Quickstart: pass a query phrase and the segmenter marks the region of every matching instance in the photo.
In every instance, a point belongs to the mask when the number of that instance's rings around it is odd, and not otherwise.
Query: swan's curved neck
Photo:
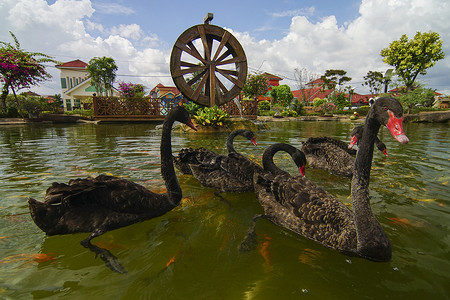
[[[354,214],[354,218],[357,235],[357,250],[361,256],[365,256],[372,259],[385,261],[390,259],[391,253],[390,243],[380,224],[371,210],[369,198],[369,190],[370,172],[373,155],[375,136],[376,138],[380,125],[376,120],[368,116],[364,128],[363,134],[359,143],[357,155],[354,167],[351,190],[351,195]]]
[[[234,131],[228,136],[226,144],[228,153],[232,153],[237,151],[234,148],[234,144],[233,146],[234,139],[239,133],[239,131]]]
[[[264,151],[262,159],[263,166],[264,170],[268,171],[274,174],[284,173],[288,173],[276,166],[273,160],[274,155],[278,152],[281,151],[285,151],[291,155],[292,157],[292,154],[295,149],[295,148],[289,145],[283,144],[278,144],[278,143],[270,146]]]
[[[171,132],[174,120],[168,116],[167,116],[163,124],[162,132],[160,149],[161,161],[161,174],[165,182],[167,193],[168,198],[172,205],[175,206],[181,201],[182,197],[182,191],[177,178],[174,167],[173,162],[172,154],[171,137]]]

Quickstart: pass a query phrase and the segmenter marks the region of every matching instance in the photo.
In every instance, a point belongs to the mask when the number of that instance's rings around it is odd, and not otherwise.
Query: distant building
[[[306,88],[298,90],[292,91],[294,98],[297,98],[300,102],[305,102],[307,106],[312,106],[313,100],[317,98],[321,99],[325,99],[329,97],[329,95],[335,91],[334,89],[323,89],[323,80],[320,78],[312,81],[306,84]],[[369,94],[367,95],[363,95],[356,93],[350,94],[346,94],[346,98],[351,98],[350,101],[352,106],[356,106],[369,105],[369,99],[373,96]]]
[[[438,108],[450,108],[450,97],[435,97],[436,100],[434,102],[432,106]]]
[[[317,98],[322,99],[324,99],[328,97],[334,90],[335,89],[324,89],[322,88],[323,84],[323,80],[319,77],[318,79],[308,82],[305,89],[303,89],[292,91],[293,96],[302,102],[306,102],[307,107],[308,106],[312,106],[313,100]]]
[[[151,100],[155,100],[159,99],[160,102],[162,107],[166,109],[170,109],[175,106],[180,105],[180,103],[185,102],[185,100],[182,94],[176,87],[170,86],[164,86],[164,85],[160,83],[157,85],[150,91],[149,95],[151,99]]]
[[[258,96],[257,99],[259,101],[266,101],[264,100],[270,101],[272,100],[271,93],[273,86],[279,86],[279,82],[282,80],[284,80],[280,77],[266,72],[261,75],[264,75],[266,78],[267,76],[268,87],[267,91],[262,95]]]
[[[60,76],[62,96],[65,111],[69,111],[81,108],[82,100],[93,96],[96,91],[95,87],[91,85],[89,74],[86,68],[88,64],[78,59],[55,66],[61,71]],[[117,90],[113,89],[113,95],[118,96]]]

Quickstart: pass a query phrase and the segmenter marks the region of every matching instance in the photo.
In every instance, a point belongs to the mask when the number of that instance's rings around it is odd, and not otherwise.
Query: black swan
[[[363,125],[359,125],[354,128],[351,133],[351,140],[348,146],[348,150],[352,149],[355,144],[357,145],[358,141],[361,137],[364,129]],[[375,138],[375,144],[378,150],[382,152],[385,156],[387,156],[387,152],[386,145],[382,142],[379,139],[377,135]]]
[[[360,139],[351,186],[351,195],[353,211],[348,208],[339,200],[315,184],[304,177],[292,177],[288,175],[274,175],[269,172],[255,172],[254,179],[254,186],[257,197],[264,209],[265,217],[274,223],[315,241],[323,245],[337,250],[349,255],[353,255],[376,261],[390,261],[392,254],[391,245],[385,233],[370,208],[369,193],[370,170],[372,161],[375,138],[381,125],[385,125],[397,141],[405,145],[409,141],[402,129],[403,112],[401,104],[395,99],[389,96],[380,98],[372,107],[368,114],[365,122],[363,135]]]
[[[184,148],[180,150],[177,156],[173,156],[175,167],[179,170],[184,174],[192,175],[192,173],[190,165],[196,165],[204,163],[207,164],[213,164],[219,155],[219,154],[204,148]],[[236,151],[233,144],[235,137],[239,135],[244,137],[251,141],[255,146],[257,145],[254,134],[251,130],[243,129],[239,129],[241,130],[236,130],[230,133],[227,139],[226,144],[227,149],[229,153],[235,153]]]
[[[208,164],[191,165],[194,177],[204,186],[211,187],[217,189],[221,192],[245,192],[254,191],[253,186],[253,173],[257,170],[263,171],[263,167],[242,155],[233,151],[228,156],[224,156],[218,159],[216,163],[212,164]],[[268,147],[265,151],[263,157],[272,160],[275,153],[281,150],[283,150],[290,154],[299,169],[300,173],[304,176],[305,162],[304,155],[296,148],[290,145],[282,143],[278,143]],[[288,173],[276,167],[269,170],[277,174],[286,174]]]
[[[354,157],[351,154],[356,151],[352,149],[348,149],[348,144],[342,141],[329,137],[312,137],[303,143],[301,149],[306,156],[309,167],[317,169],[322,169],[336,175],[351,177],[353,172],[353,165],[355,161]]]
[[[160,149],[161,153],[161,174],[165,182],[167,192],[160,194],[154,193],[140,185],[128,180],[111,176],[102,175],[92,178],[70,180],[68,184],[55,182],[47,190],[43,203],[32,198],[28,200],[31,216],[37,226],[49,236],[85,232],[91,232],[90,236],[81,242],[83,246],[100,255],[108,267],[117,272],[122,273],[126,272],[109,251],[91,244],[90,240],[108,231],[149,219],[160,216],[171,210],[178,205],[182,198],[182,191],[179,185],[175,172],[172,159],[171,138],[171,131],[174,121],[181,122],[196,130],[190,119],[188,112],[180,105],[171,110],[164,120],[162,132]]]
[[[351,133],[351,140],[349,144],[334,138],[328,137],[312,137],[302,144],[302,150],[305,154],[307,159],[308,165],[312,168],[325,170],[335,175],[351,177],[353,173],[353,167],[355,159],[352,155],[356,155],[356,150],[352,149],[352,148],[362,136],[363,128],[363,124],[354,128]],[[375,140],[375,144],[380,151],[387,157],[386,147],[384,143],[382,143],[376,136]]]

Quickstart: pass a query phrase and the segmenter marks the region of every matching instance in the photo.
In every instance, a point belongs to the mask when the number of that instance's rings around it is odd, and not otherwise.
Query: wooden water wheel
[[[178,89],[188,99],[202,105],[208,106],[221,105],[230,101],[238,95],[242,88],[245,82],[247,74],[247,61],[244,50],[238,41],[232,34],[220,27],[209,24],[201,24],[192,27],[183,32],[176,41],[171,54],[170,69],[173,80]]]

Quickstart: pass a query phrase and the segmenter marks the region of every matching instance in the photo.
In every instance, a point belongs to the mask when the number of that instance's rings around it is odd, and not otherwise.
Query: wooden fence
[[[132,100],[109,96],[94,96],[93,99],[94,117],[96,120],[111,121],[134,121],[157,120],[163,120],[165,116],[171,108],[186,102],[184,98],[173,101],[165,99],[142,99]],[[257,119],[257,101],[241,101],[242,117],[249,119]],[[240,117],[241,115],[239,108],[234,101],[232,101],[219,107],[233,117]]]

